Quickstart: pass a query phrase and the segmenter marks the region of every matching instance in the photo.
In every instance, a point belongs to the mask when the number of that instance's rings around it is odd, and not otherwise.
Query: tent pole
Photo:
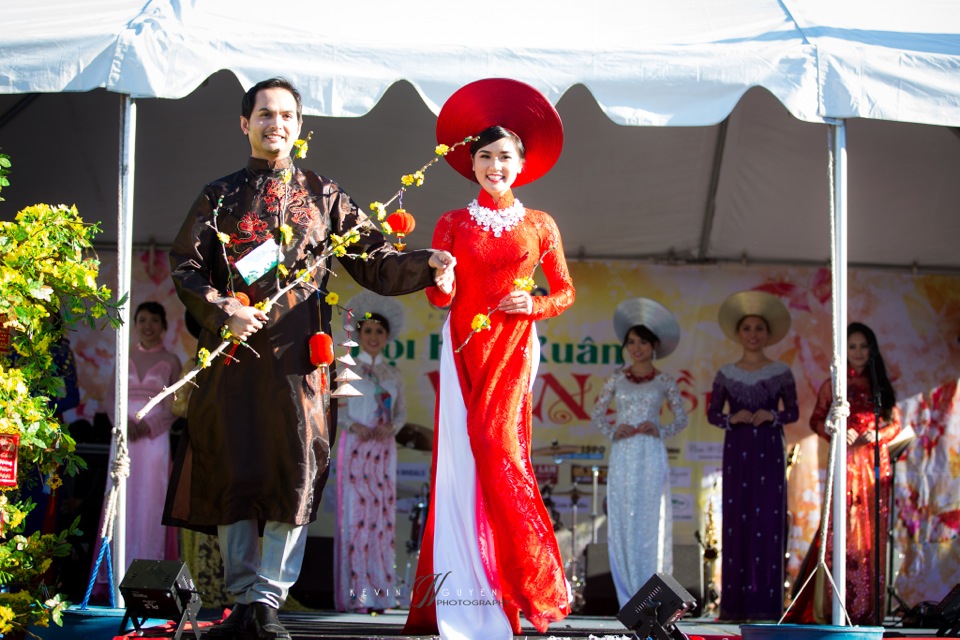
[[[128,302],[120,308],[121,325],[116,333],[116,406],[114,410],[114,424],[124,435],[124,439],[129,442],[127,437],[130,305],[132,249],[133,192],[135,168],[136,103],[130,96],[123,94],[121,98],[121,123],[118,198],[117,275],[116,293],[119,300],[127,295]],[[119,481],[114,538],[114,575],[119,578],[126,572],[126,479],[121,477]],[[123,606],[119,588],[120,579],[114,579],[114,594],[119,607]],[[115,455],[116,442],[115,438],[113,447]]]
[[[834,327],[834,362],[837,378],[835,387],[845,402],[847,395],[847,367],[846,328],[848,323],[847,312],[847,246],[848,242],[847,221],[847,163],[845,131],[845,123],[842,119],[828,122],[832,132],[833,173],[832,178],[832,213],[835,232],[832,261],[836,289],[833,293],[835,318]],[[832,624],[841,626],[845,624],[846,565],[845,560],[847,509],[846,500],[847,418],[842,414],[838,419],[836,438],[838,443],[834,471],[835,489],[833,493],[833,546],[832,571],[837,587],[833,595],[832,612]]]

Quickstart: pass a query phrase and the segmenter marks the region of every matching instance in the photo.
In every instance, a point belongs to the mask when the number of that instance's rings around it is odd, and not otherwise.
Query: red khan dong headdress
[[[543,94],[531,85],[515,80],[503,78],[492,78],[475,81],[460,88],[444,103],[439,115],[436,130],[438,143],[451,146],[492,126],[499,125],[515,133],[521,140],[525,148],[523,169],[512,186],[516,187],[532,182],[546,174],[559,158],[563,143],[563,127],[559,114]],[[444,156],[451,166],[464,177],[476,182],[468,144],[455,148]]]

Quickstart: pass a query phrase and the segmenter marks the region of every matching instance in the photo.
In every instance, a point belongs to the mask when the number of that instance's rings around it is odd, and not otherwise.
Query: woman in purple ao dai
[[[730,296],[720,308],[719,321],[724,333],[744,347],[740,361],[724,365],[716,375],[708,408],[708,421],[725,430],[723,456],[720,620],[778,620],[782,613],[784,598],[784,565],[787,531],[786,508],[786,474],[784,426],[798,419],[797,393],[794,378],[788,365],[765,356],[764,348],[781,340],[789,332],[790,314],[777,297],[761,291],[745,291]]]

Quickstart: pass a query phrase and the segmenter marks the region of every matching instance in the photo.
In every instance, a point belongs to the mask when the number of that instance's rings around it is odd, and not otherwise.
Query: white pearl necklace
[[[470,214],[475,222],[487,231],[493,231],[495,237],[500,237],[503,231],[510,231],[525,217],[525,208],[519,200],[514,200],[513,204],[507,208],[496,210],[481,206],[475,198],[467,207]]]

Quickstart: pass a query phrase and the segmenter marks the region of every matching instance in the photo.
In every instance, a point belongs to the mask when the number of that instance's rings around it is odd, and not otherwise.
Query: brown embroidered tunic
[[[330,260],[313,273],[321,292],[302,284],[290,290],[268,312],[270,322],[247,341],[260,357],[240,346],[234,362],[220,356],[198,374],[189,407],[189,435],[175,462],[164,512],[164,524],[205,531],[241,520],[267,520],[303,525],[314,519],[329,469],[330,452],[336,431],[335,403],[330,407],[326,377],[309,361],[308,337],[316,331],[330,332],[331,308],[323,301]],[[247,293],[251,305],[270,297],[329,245],[329,234],[342,235],[366,216],[337,184],[312,172],[299,170],[289,160],[274,168],[265,161],[251,158],[245,169],[206,185],[193,205],[170,251],[172,277],[181,301],[203,327],[198,346],[213,351],[220,343],[219,329],[241,303],[227,291]],[[407,294],[433,284],[429,249],[400,254],[372,226],[347,252],[356,256],[366,252],[369,258],[342,256],[340,264],[359,284],[385,295]],[[282,262],[289,275],[274,267],[248,285],[233,265],[270,238],[282,245]],[[293,240],[283,243],[280,225],[289,225]],[[219,238],[229,236],[226,246]]]

